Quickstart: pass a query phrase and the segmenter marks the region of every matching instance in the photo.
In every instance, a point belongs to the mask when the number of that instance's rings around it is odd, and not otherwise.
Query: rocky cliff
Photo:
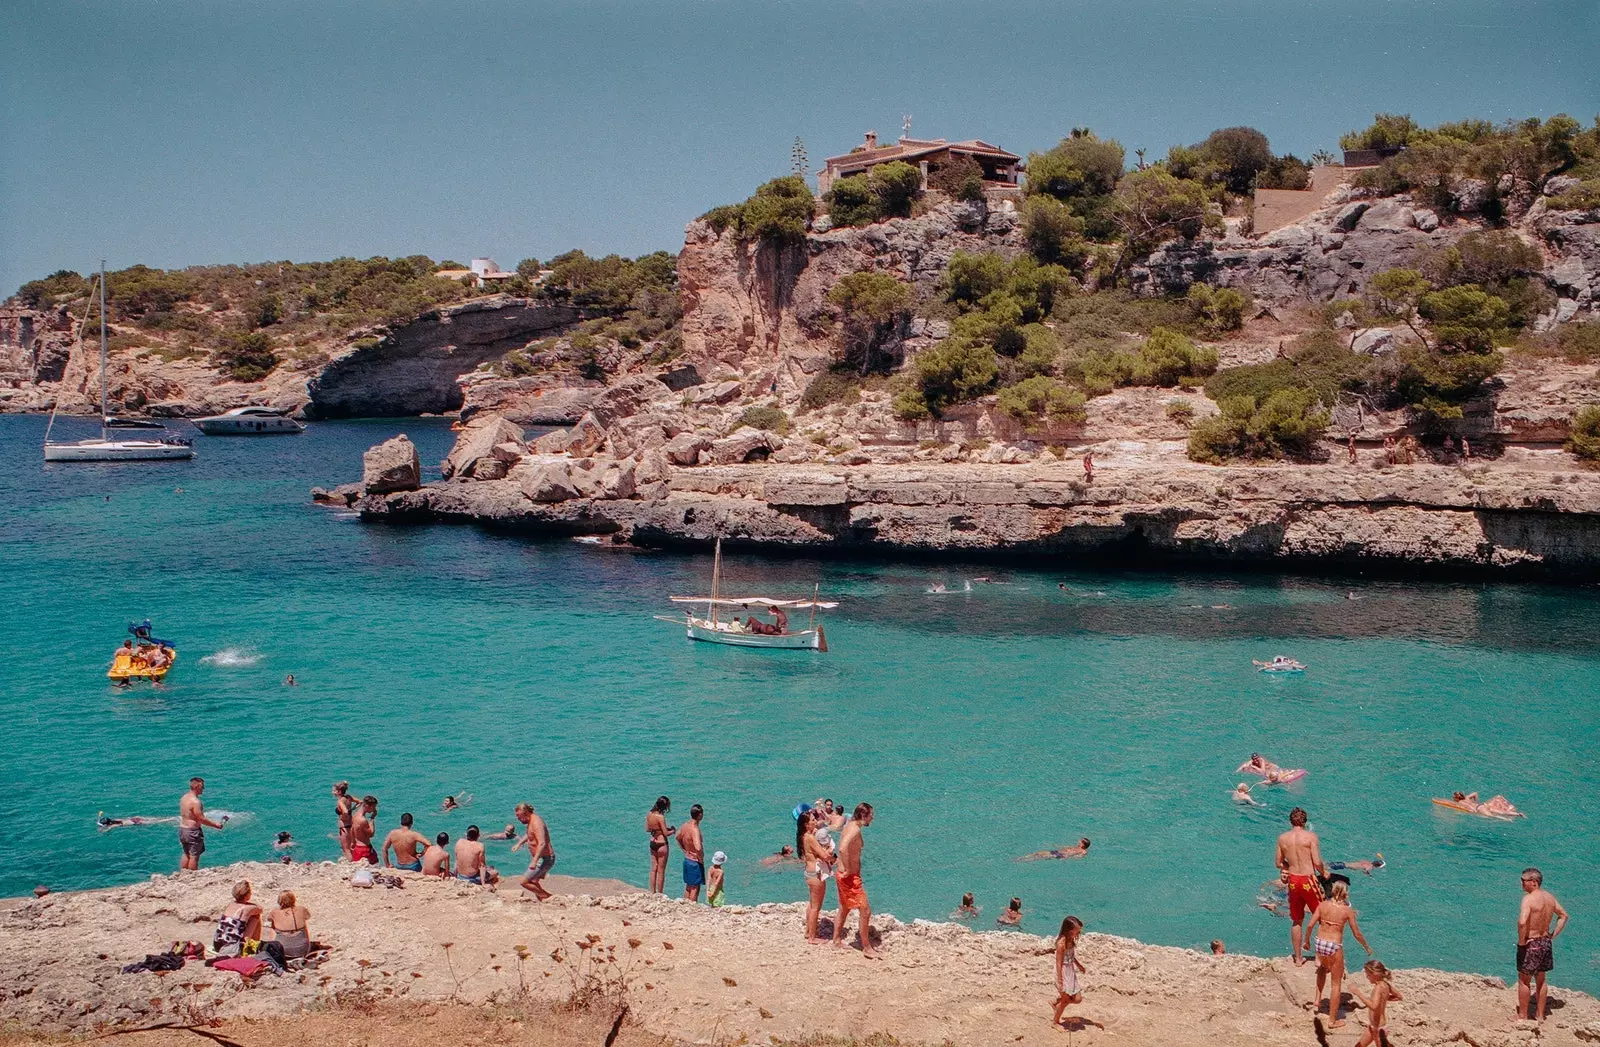
[[[638,544],[708,544],[719,534],[734,544],[815,552],[947,553],[1025,557],[1031,562],[1148,564],[1170,561],[1378,569],[1496,571],[1567,581],[1600,578],[1600,475],[1552,467],[1321,467],[1216,468],[1185,463],[1103,463],[1092,482],[1077,464],[1044,461],[1015,466],[944,464],[845,467],[744,464],[690,468],[526,452],[496,481],[440,483],[408,492],[352,496],[367,520],[397,522],[448,520],[542,534],[598,534]]]
[[[584,314],[574,307],[497,294],[434,310],[405,323],[346,332],[335,348],[293,352],[261,382],[236,382],[219,373],[206,358],[147,346],[112,348],[108,366],[108,398],[113,411],[162,417],[194,417],[258,402],[296,411],[313,418],[443,413],[463,407],[464,385],[479,367],[544,336],[571,328]],[[92,334],[76,345],[74,324],[64,311],[45,313],[13,306],[0,313],[0,411],[39,411],[58,406],[67,413],[95,414],[99,400],[99,343]],[[577,409],[549,411],[534,424],[566,423],[581,416],[587,402],[579,397]],[[538,390],[522,389],[520,398],[531,398]]]
[[[484,363],[494,361],[535,339],[568,328],[583,317],[575,307],[495,295],[434,311],[406,324],[361,339],[333,359],[306,383],[306,416],[316,418],[409,415],[454,411],[462,406],[464,396],[458,380]]]
[[[760,241],[742,241],[731,232],[720,233],[701,220],[689,225],[677,269],[682,300],[684,357],[710,382],[736,381],[752,397],[774,391],[783,402],[793,402],[815,376],[836,359],[835,310],[824,299],[829,290],[847,273],[874,270],[891,273],[931,298],[951,256],[957,251],[1021,253],[1023,244],[1017,213],[1008,206],[992,210],[980,204],[945,204],[920,217],[811,233],[799,245],[775,245]],[[914,322],[900,348],[905,352],[933,342],[934,326]]]

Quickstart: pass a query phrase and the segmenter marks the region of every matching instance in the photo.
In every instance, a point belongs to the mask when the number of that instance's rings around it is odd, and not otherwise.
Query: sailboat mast
[[[717,599],[719,595],[721,551],[721,540],[718,535],[715,545],[711,610],[711,622],[714,627],[718,621],[718,608]]]
[[[106,261],[102,259],[100,278],[100,304],[101,346],[100,379],[100,411],[103,427],[107,412],[107,368],[108,346],[106,315]]]

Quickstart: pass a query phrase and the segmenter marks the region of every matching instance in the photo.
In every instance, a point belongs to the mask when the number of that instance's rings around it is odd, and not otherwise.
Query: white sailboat
[[[772,649],[810,649],[827,652],[828,646],[824,630],[815,620],[817,608],[830,609],[838,606],[837,602],[819,601],[816,587],[810,600],[784,600],[761,596],[728,597],[720,594],[721,537],[716,542],[713,568],[712,593],[709,597],[695,596],[674,596],[670,598],[673,603],[706,605],[705,617],[698,617],[690,610],[681,617],[655,616],[658,620],[685,625],[687,639],[735,646]],[[810,621],[806,629],[778,632],[755,632],[747,628],[736,615],[728,621],[720,621],[719,608],[759,609],[810,609]]]
[[[106,316],[105,264],[103,260],[98,278],[101,337],[100,387],[101,432],[99,437],[69,442],[54,442],[50,440],[56,413],[53,409],[43,445],[45,462],[97,462],[189,459],[194,457],[193,447],[186,440],[170,435],[160,438],[112,437],[115,430],[166,430],[160,422],[117,418],[107,414],[107,374],[108,342]]]

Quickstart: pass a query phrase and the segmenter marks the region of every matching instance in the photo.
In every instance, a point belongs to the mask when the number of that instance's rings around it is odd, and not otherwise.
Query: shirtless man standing
[[[684,854],[682,871],[685,886],[684,899],[696,903],[699,899],[700,890],[705,881],[703,838],[700,826],[704,811],[702,805],[696,804],[690,808],[690,819],[677,830],[676,839]]]
[[[422,871],[422,864],[419,852],[427,847],[427,839],[413,829],[413,815],[408,812],[401,815],[400,827],[388,833],[382,846],[383,865],[390,868],[390,850],[394,851],[394,867],[409,871]]]
[[[222,823],[211,820],[205,816],[201,795],[204,790],[203,778],[195,777],[190,779],[190,790],[180,799],[180,809],[178,834],[182,852],[180,870],[196,870],[199,866],[199,860],[205,849],[203,829],[209,827],[220,830],[224,827]]]
[[[1529,867],[1522,872],[1521,883],[1525,895],[1521,903],[1518,922],[1517,966],[1518,972],[1518,1004],[1517,1019],[1527,1019],[1531,993],[1536,993],[1534,1018],[1541,1023],[1547,1016],[1547,996],[1546,973],[1553,969],[1553,939],[1561,933],[1568,920],[1568,914],[1553,895],[1542,888],[1542,873],[1536,868]]]
[[[511,847],[513,851],[525,845],[529,855],[529,868],[520,881],[522,887],[532,893],[540,901],[548,899],[552,894],[543,887],[541,882],[553,866],[556,859],[548,828],[542,816],[538,815],[531,804],[523,802],[516,805],[515,814],[518,820],[527,826],[527,834]]]
[[[365,862],[377,865],[377,855],[372,845],[375,830],[374,821],[376,816],[378,804],[377,798],[369,794],[363,798],[361,805],[352,814],[350,835],[351,841],[351,860],[355,862]]]
[[[422,858],[422,873],[426,876],[436,876],[447,879],[451,874],[451,862],[449,853],[446,849],[450,839],[447,833],[442,832],[437,835],[435,843],[427,847]]]
[[[862,956],[866,958],[878,958],[871,945],[870,926],[870,907],[861,874],[863,845],[862,830],[871,824],[874,810],[869,803],[859,803],[854,810],[853,817],[845,824],[839,841],[835,885],[839,901],[839,910],[833,928],[833,945],[842,947],[845,922],[850,910],[859,910],[859,935]]]
[[[1299,806],[1290,811],[1291,829],[1280,835],[1277,841],[1275,863],[1287,883],[1293,961],[1296,966],[1306,963],[1301,951],[1305,919],[1308,913],[1315,913],[1322,899],[1321,886],[1317,877],[1329,874],[1322,860],[1317,836],[1307,829],[1307,813]]]
[[[493,885],[498,879],[498,873],[486,863],[484,846],[479,840],[480,831],[476,824],[468,827],[465,839],[458,841],[455,849],[456,879],[479,885]]]

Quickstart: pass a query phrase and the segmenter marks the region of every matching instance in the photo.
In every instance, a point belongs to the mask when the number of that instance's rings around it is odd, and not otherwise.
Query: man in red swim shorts
[[[861,861],[863,845],[862,829],[870,825],[873,819],[873,807],[867,803],[861,803],[856,806],[852,817],[842,829],[838,851],[838,863],[835,878],[839,909],[835,922],[832,941],[836,947],[842,946],[846,918],[852,910],[859,911],[859,936],[862,957],[877,958],[871,942],[870,920],[871,912],[861,874]]]
[[[1321,859],[1318,837],[1307,829],[1307,814],[1301,807],[1294,807],[1289,814],[1291,829],[1278,836],[1275,861],[1287,884],[1291,924],[1292,959],[1297,966],[1307,962],[1300,951],[1305,933],[1303,924],[1308,914],[1315,913],[1323,898],[1318,876],[1327,877],[1327,868]]]

